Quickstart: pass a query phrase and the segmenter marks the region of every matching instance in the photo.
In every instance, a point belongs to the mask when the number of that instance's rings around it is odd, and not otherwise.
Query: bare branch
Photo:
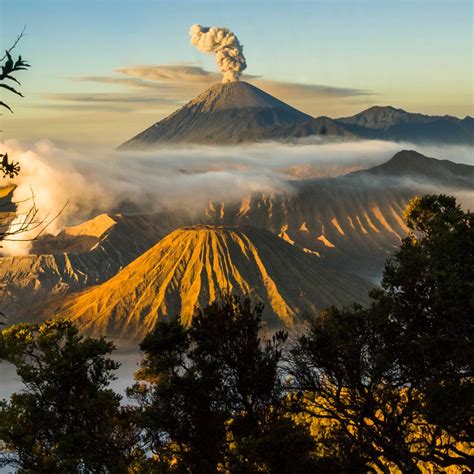
[[[13,44],[7,51],[7,53],[9,53],[16,47],[19,42],[23,37],[25,33],[26,29],[26,25],[25,25],[22,31],[18,36]],[[1,61],[3,61],[7,56],[7,54],[5,54],[0,60]]]

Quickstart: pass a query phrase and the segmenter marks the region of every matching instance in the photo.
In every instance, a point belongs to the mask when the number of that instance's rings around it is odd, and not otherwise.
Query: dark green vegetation
[[[19,55],[15,61],[11,53],[23,36],[24,30],[9,49],[5,51],[5,55],[0,60],[0,90],[22,97],[22,93],[17,89],[21,84],[17,78],[17,73],[26,70],[30,67],[29,63]],[[34,205],[30,212],[26,215],[23,223],[13,228],[10,227],[10,215],[13,205],[8,201],[2,203],[2,195],[0,198],[0,245],[3,240],[21,233],[27,230],[33,222],[36,216],[35,211]],[[0,150],[0,173],[3,178],[13,178],[19,174],[20,170],[20,164],[10,159],[7,152],[3,153]],[[5,102],[0,100],[0,110],[7,110],[13,114],[12,108]]]
[[[474,469],[474,459],[467,446],[472,440],[473,365],[472,338],[474,243],[474,213],[462,211],[453,197],[428,195],[411,201],[405,217],[411,231],[392,260],[387,263],[381,288],[372,292],[373,303],[367,307],[329,308],[290,337],[284,331],[267,338],[261,334],[261,307],[230,297],[197,311],[188,328],[173,320],[159,323],[140,345],[144,357],[128,394],[134,404],[121,408],[119,396],[107,387],[117,366],[109,357],[114,345],[105,340],[81,336],[70,322],[59,320],[38,325],[23,324],[3,330],[0,339],[0,358],[14,364],[26,388],[2,404],[0,412],[0,438],[3,443],[2,464],[13,464],[25,473],[71,473],[82,467],[83,472],[299,473],[310,472],[419,472],[457,467],[459,473]]]
[[[10,463],[22,472],[35,473],[70,473],[75,471],[82,462],[89,472],[125,472],[136,440],[133,424],[129,424],[129,409],[120,407],[120,397],[107,387],[119,365],[108,357],[114,347],[112,343],[103,339],[91,339],[78,334],[78,330],[68,321],[59,320],[37,325],[29,324],[14,326],[3,331],[0,346],[0,357],[16,366],[18,374],[26,389],[13,395],[9,402],[2,402],[0,409],[0,437],[7,448],[14,448],[0,455],[1,463]]]
[[[5,51],[5,55],[0,60],[0,88],[18,96],[23,97],[22,93],[18,91],[17,86],[21,85],[16,76],[18,72],[26,70],[31,66],[20,55],[15,61],[10,53],[15,47],[22,37],[24,33],[21,33],[13,45],[9,49]],[[9,160],[8,154],[0,153],[0,173],[3,173],[3,178],[8,177],[12,178],[18,174],[20,170],[19,164]],[[6,102],[0,101],[0,109],[6,109],[13,114],[13,110]],[[0,232],[0,238],[2,235]]]
[[[282,406],[286,391],[281,375],[283,350],[287,335],[279,331],[269,340],[259,338],[262,307],[252,307],[249,301],[229,298],[198,311],[192,324],[187,330],[177,322],[166,322],[158,324],[155,330],[146,337],[141,346],[145,356],[137,376],[138,382],[128,393],[137,401],[146,444],[165,467],[175,460],[178,472],[215,472],[224,467],[232,472],[257,472],[259,466],[267,466],[267,471],[291,472],[295,466],[309,469],[314,463],[311,454],[314,443],[305,427],[299,426],[287,416]]]

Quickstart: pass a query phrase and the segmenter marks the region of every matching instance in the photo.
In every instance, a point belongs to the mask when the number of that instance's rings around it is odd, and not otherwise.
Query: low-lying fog
[[[115,151],[84,147],[80,150],[62,149],[46,140],[32,143],[6,140],[4,147],[11,157],[21,165],[21,174],[12,181],[17,185],[13,199],[20,203],[19,212],[26,211],[31,205],[32,194],[39,213],[38,218],[55,215],[67,204],[61,214],[47,227],[47,232],[55,234],[65,226],[76,224],[103,212],[119,212],[125,203],[140,212],[152,212],[177,207],[202,208],[211,200],[239,200],[254,191],[291,191],[293,179],[334,176],[376,165],[386,161],[401,149],[414,149],[428,156],[463,163],[474,164],[472,148],[456,146],[427,146],[381,141],[331,142],[316,140],[306,140],[298,144],[282,144],[272,143],[235,146],[177,146],[145,152]],[[6,242],[3,250],[3,254],[18,255],[28,253],[30,244],[26,242]]]

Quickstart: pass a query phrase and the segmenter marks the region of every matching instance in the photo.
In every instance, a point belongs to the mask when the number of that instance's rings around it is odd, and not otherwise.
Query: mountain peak
[[[271,128],[304,122],[312,119],[310,116],[292,107],[251,84],[241,81],[216,84],[161,121],[156,123],[118,148],[143,148],[172,143],[233,144],[248,141],[256,141],[264,137],[264,132]]]
[[[389,160],[392,161],[399,161],[409,159],[435,159],[433,158],[429,158],[422,154],[414,150],[405,149],[398,152]]]
[[[400,123],[404,123],[410,120],[423,118],[423,116],[419,114],[413,114],[401,109],[390,106],[373,106],[351,117],[345,117],[337,120],[343,123],[366,127],[370,129],[385,129]]]
[[[298,112],[297,110],[258,88],[244,81],[232,81],[234,82],[220,83],[214,85],[204,92],[188,103],[185,107],[195,111],[209,113],[223,110],[253,108],[270,109],[280,108]]]
[[[141,337],[154,327],[158,320],[180,315],[183,324],[190,324],[196,305],[206,305],[225,293],[249,296],[265,303],[264,318],[269,326],[293,325],[297,320],[297,314],[303,313],[310,314],[333,304],[348,304],[354,300],[363,301],[370,286],[367,282],[355,276],[334,271],[316,258],[268,231],[251,227],[225,227],[204,225],[179,228],[172,232],[107,282],[75,295],[45,310],[71,318],[83,329],[95,333],[106,333],[122,337]]]
[[[409,178],[421,182],[428,181],[434,184],[447,187],[454,186],[465,189],[473,189],[474,177],[474,166],[456,163],[448,160],[440,160],[426,156],[413,150],[402,150],[394,155],[391,159],[384,163],[364,171],[359,171],[351,174],[361,176],[367,175],[371,176],[376,175],[388,177],[403,178]]]
[[[408,112],[403,109],[394,107],[389,105],[384,106],[378,105],[374,105],[360,112],[360,114],[364,114],[372,112],[378,113],[389,112],[395,112],[399,113],[408,114]]]

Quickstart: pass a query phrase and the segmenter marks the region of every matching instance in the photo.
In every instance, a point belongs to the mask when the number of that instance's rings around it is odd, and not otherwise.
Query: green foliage
[[[473,213],[461,210],[454,198],[442,195],[415,198],[407,208],[406,221],[412,232],[386,266],[381,287],[372,292],[373,302],[369,307],[330,308],[322,312],[288,345],[288,333],[278,332],[268,339],[262,336],[262,306],[230,296],[203,309],[197,309],[190,327],[182,326],[179,319],[160,322],[140,345],[144,355],[133,387],[128,390],[134,406],[120,407],[121,398],[108,387],[118,366],[109,357],[115,346],[106,340],[83,337],[69,321],[59,320],[38,324],[22,324],[4,329],[0,334],[0,359],[14,364],[26,388],[0,404],[0,464],[17,466],[24,473],[70,473],[82,466],[86,472],[136,473],[251,473],[336,472],[340,473],[441,471],[456,465],[461,472],[474,469],[474,461],[467,444],[473,440],[473,374],[474,254]]]
[[[16,73],[20,71],[26,70],[30,67],[29,63],[20,56],[15,60],[11,57],[11,52],[23,35],[23,32],[18,38],[13,46],[9,50],[5,51],[5,55],[2,59],[0,78],[0,87],[18,96],[23,97],[23,95],[15,88],[16,86],[11,85],[12,82],[18,85],[22,85],[15,76]],[[0,107],[5,108],[11,112],[13,112],[10,106],[4,102],[0,100]]]
[[[0,88],[21,97],[23,97],[22,93],[15,87],[22,85],[15,76],[19,71],[27,70],[31,65],[19,55],[15,61],[12,57],[11,52],[23,36],[24,32],[23,31],[10,49],[5,51],[5,55],[0,61]],[[10,161],[7,153],[4,154],[0,153],[0,172],[3,173],[3,177],[8,177],[12,178],[19,174],[20,168],[19,164],[16,162]],[[3,108],[9,110],[12,114],[13,112],[12,108],[7,103],[0,100],[0,109]]]
[[[406,211],[407,223],[413,231],[403,242],[399,251],[386,267],[382,284],[384,290],[374,294],[379,307],[385,308],[390,323],[386,325],[384,337],[397,353],[397,364],[402,376],[409,383],[423,391],[427,397],[426,417],[457,435],[469,433],[470,440],[474,435],[470,420],[474,414],[469,399],[474,400],[473,384],[474,336],[474,218],[473,212],[463,212],[453,197],[442,195],[428,195],[412,200]]]
[[[177,321],[159,323],[154,331],[146,337],[141,346],[145,355],[137,377],[142,382],[135,385],[130,392],[140,407],[140,422],[144,429],[146,442],[160,464],[166,460],[176,462],[171,469],[177,472],[214,472],[227,468],[234,472],[274,472],[271,466],[286,453],[289,461],[297,458],[299,463],[310,462],[309,452],[314,445],[307,431],[282,414],[281,407],[285,392],[280,375],[283,348],[287,335],[281,331],[268,340],[260,338],[262,306],[253,307],[249,301],[227,296],[221,303],[214,303],[203,309],[198,309],[189,328],[185,328]],[[281,439],[275,437],[277,432],[285,436]],[[286,447],[281,446],[284,438]]]
[[[386,352],[383,342],[379,338],[376,321],[369,310],[357,307],[344,309],[331,308],[323,312],[314,320],[306,333],[301,336],[291,351],[289,372],[296,382],[299,393],[300,410],[312,419],[322,458],[333,462],[341,472],[366,472],[369,467],[380,463],[381,452],[388,462],[392,462],[405,473],[413,468],[413,460],[405,440],[409,435],[417,415],[416,409],[420,402],[417,392],[400,384],[390,354]]]
[[[347,465],[361,473],[375,464],[380,470],[385,465],[392,465],[404,472],[419,472],[418,463],[429,462],[442,468],[454,465],[474,468],[474,460],[461,446],[473,438],[472,424],[474,395],[472,382],[474,357],[472,340],[474,305],[474,215],[470,212],[463,212],[453,197],[428,195],[413,200],[407,208],[406,221],[413,232],[403,241],[400,249],[386,265],[381,288],[372,292],[374,303],[368,308],[328,309],[313,321],[308,332],[301,336],[291,352],[290,372],[296,382],[302,409],[316,420],[328,422],[328,430],[318,438],[328,452],[337,453],[342,466]]]
[[[120,408],[120,397],[108,388],[118,364],[107,357],[115,347],[104,339],[94,339],[82,336],[70,321],[56,320],[40,324],[22,324],[5,329],[0,334],[0,359],[13,364],[25,388],[12,396],[10,401],[2,401],[0,407],[0,438],[6,449],[0,456],[1,464],[14,466],[24,473],[74,473],[79,465],[83,465],[87,472],[127,472],[127,467],[135,440],[133,427],[130,423],[130,413]]]

